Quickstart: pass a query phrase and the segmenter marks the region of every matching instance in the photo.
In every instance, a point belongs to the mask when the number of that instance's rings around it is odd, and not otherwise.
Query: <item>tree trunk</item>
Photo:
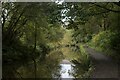
[[[34,48],[32,52],[32,59],[34,63],[34,76],[35,80],[36,80],[37,74],[36,75],[37,70],[37,66],[35,58],[35,56],[36,44],[37,38],[36,40],[37,36],[37,28],[34,24],[35,28],[35,36],[34,40],[35,38],[34,43]]]

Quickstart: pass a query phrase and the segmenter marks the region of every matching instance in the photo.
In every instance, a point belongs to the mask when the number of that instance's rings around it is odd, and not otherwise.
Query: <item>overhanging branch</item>
[[[117,13],[120,13],[120,11],[107,8],[103,6],[93,3],[91,3],[100,8],[106,9],[105,10]]]

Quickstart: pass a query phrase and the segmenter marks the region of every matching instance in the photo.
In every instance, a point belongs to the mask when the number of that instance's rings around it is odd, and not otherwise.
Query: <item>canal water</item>
[[[64,60],[60,63],[61,69],[60,71],[61,77],[60,76],[61,80],[64,80],[66,78],[70,80],[74,80],[72,79],[74,78],[72,74],[73,74],[74,71],[73,68],[74,65],[69,61],[68,60]]]
[[[78,53],[79,52],[77,52],[74,50],[72,49],[76,49],[75,45],[74,47],[67,46],[72,40],[71,35],[68,33],[67,32],[64,36],[63,40],[62,40],[60,45],[56,45],[61,47],[55,47],[50,53],[46,55],[45,59],[42,61],[38,59],[37,62],[37,67],[36,74],[37,76],[35,77],[40,78],[60,78],[60,80],[64,80],[66,78],[69,80],[73,80],[74,76],[73,78],[73,74],[75,74],[75,69],[74,71],[75,67],[73,70],[73,65],[74,67],[73,63],[69,62],[72,60],[77,59],[80,57]],[[31,63],[30,64],[20,67],[17,71],[20,73],[23,78],[35,78],[34,65],[35,64]]]

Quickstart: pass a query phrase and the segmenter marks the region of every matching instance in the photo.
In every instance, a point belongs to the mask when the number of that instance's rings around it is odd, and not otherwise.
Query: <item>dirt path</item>
[[[119,69],[117,68],[119,68],[117,63],[112,60],[110,60],[112,59],[108,57],[99,52],[98,52],[91,48],[87,47],[85,47],[86,51],[90,54],[91,58],[92,58],[95,69],[91,75],[91,78],[119,78],[120,80],[119,71],[118,73]]]

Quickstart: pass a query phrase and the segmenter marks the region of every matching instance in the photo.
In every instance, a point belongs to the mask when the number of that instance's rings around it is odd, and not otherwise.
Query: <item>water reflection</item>
[[[60,64],[61,68],[60,72],[61,76],[61,80],[63,80],[65,78],[69,78],[69,80],[73,80],[74,77],[72,76],[73,70],[72,64]]]

